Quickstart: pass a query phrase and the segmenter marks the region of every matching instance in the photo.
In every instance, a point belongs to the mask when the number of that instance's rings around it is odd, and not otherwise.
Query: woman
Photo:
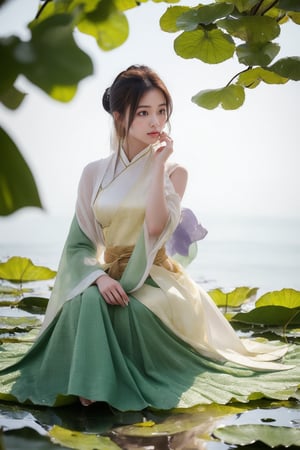
[[[21,376],[17,377],[11,393],[21,402],[29,400],[35,404],[54,405],[79,399],[83,405],[103,400],[119,410],[139,410],[149,406],[166,410],[175,406],[186,407],[201,403],[226,403],[233,399],[247,401],[255,391],[275,397],[280,384],[288,376],[281,370],[288,370],[289,376],[286,398],[300,385],[299,368],[277,361],[287,353],[288,347],[240,340],[206,293],[193,282],[180,266],[166,254],[165,246],[180,221],[180,203],[186,187],[187,171],[182,167],[168,161],[173,151],[173,143],[166,130],[172,109],[171,97],[166,87],[156,73],[144,66],[132,66],[118,75],[103,97],[103,106],[113,117],[115,136],[115,152],[105,159],[91,163],[84,169],[79,186],[76,212],[62,256],[56,281],[39,338],[22,360],[7,371],[20,370]]]

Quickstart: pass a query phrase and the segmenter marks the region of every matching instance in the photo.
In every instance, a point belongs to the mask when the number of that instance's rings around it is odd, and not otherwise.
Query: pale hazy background
[[[29,94],[22,105],[15,113],[0,107],[0,122],[18,145],[35,175],[45,210],[27,209],[18,212],[7,218],[0,218],[0,244],[6,253],[11,253],[16,245],[26,242],[60,245],[64,238],[73,212],[77,186],[82,169],[90,161],[108,155],[111,121],[101,105],[102,94],[119,72],[132,64],[146,64],[156,70],[167,84],[174,100],[174,113],[172,119],[172,134],[175,144],[174,159],[185,165],[189,172],[189,184],[183,204],[192,208],[209,231],[207,243],[221,239],[260,242],[287,242],[293,249],[299,248],[292,261],[300,266],[299,241],[300,207],[299,89],[300,84],[292,81],[282,86],[260,84],[255,90],[247,90],[245,104],[235,112],[221,109],[210,111],[198,107],[191,102],[190,98],[200,90],[222,87],[242,68],[234,59],[218,65],[207,65],[197,60],[185,60],[177,56],[172,48],[176,35],[162,32],[159,27],[159,19],[169,5],[162,3],[157,4],[149,2],[126,12],[130,25],[130,36],[125,44],[111,52],[102,52],[92,38],[77,34],[76,38],[81,47],[94,59],[95,74],[82,82],[75,100],[68,104],[56,102],[22,78],[18,80],[19,86]],[[0,34],[4,36],[13,32],[27,38],[25,24],[34,17],[39,2],[35,0],[11,0],[10,5],[0,8]],[[278,40],[282,49],[277,58],[299,54],[300,27],[290,22],[284,26]],[[255,222],[258,218],[265,220],[264,232]],[[196,1],[180,1],[180,5],[197,5]]]

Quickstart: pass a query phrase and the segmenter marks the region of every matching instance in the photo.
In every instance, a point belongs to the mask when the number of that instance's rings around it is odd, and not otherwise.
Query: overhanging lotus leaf
[[[283,84],[287,82],[288,78],[283,77],[269,70],[260,67],[256,67],[243,72],[239,76],[237,83],[245,87],[250,88],[254,88],[262,81],[268,84]]]
[[[249,66],[257,66],[255,65],[267,66],[273,60],[280,50],[280,48],[278,44],[270,42],[265,43],[247,43],[239,45],[236,49],[236,53],[238,57],[240,63]]]
[[[300,308],[300,291],[285,288],[279,291],[275,291],[269,292],[265,294],[256,301],[256,307],[268,306],[270,305],[275,306],[275,305],[279,306],[283,306],[287,308]]]
[[[256,43],[265,43],[272,40],[277,37],[280,33],[280,27],[275,19],[265,16],[249,16],[236,19],[231,18],[223,19],[217,21],[217,26],[225,30],[233,36],[247,42]]]
[[[284,77],[286,77],[295,81],[299,81],[300,79],[300,57],[294,56],[295,57],[290,57],[284,58],[279,60],[271,66],[268,67],[268,69]]]
[[[207,109],[214,109],[220,105],[227,110],[232,110],[236,109],[242,105],[245,99],[245,95],[243,87],[235,84],[234,85],[230,85],[220,89],[212,90],[208,90],[200,91],[199,93],[192,97],[192,101],[198,105],[203,107]]]
[[[123,44],[128,37],[129,31],[129,25],[126,17],[122,12],[115,9],[111,11],[107,17],[99,16],[93,12],[86,15],[84,19],[78,24],[78,29],[82,32],[94,36],[100,48],[105,51],[109,51]]]
[[[299,25],[300,25],[300,13],[296,13],[298,12],[292,13],[290,12],[288,15],[293,22]]]
[[[174,6],[168,8],[165,13],[161,16],[160,21],[160,26],[163,31],[172,33],[173,32],[178,32],[180,28],[178,28],[177,22],[178,18],[188,11],[192,8],[185,6]]]
[[[283,9],[287,11],[291,11],[300,12],[300,4],[299,0],[279,0],[278,3],[278,8]]]
[[[14,110],[18,108],[24,99],[26,94],[22,92],[14,86],[11,86],[11,87],[1,94],[0,95],[0,102],[4,104],[8,109]]]
[[[183,58],[187,59],[196,58],[201,60],[204,62],[212,64],[216,64],[226,60],[232,57],[234,53],[235,47],[233,40],[230,36],[217,29],[209,30],[198,29],[193,31],[184,32],[175,39],[174,44],[174,48],[176,53]]]
[[[46,267],[42,266],[35,266],[29,258],[19,257],[11,257],[9,260],[3,263],[0,263],[0,279],[3,279],[16,282],[38,281],[51,279],[56,276],[56,272]]]
[[[188,11],[184,13],[177,19],[176,24],[178,28],[187,31],[193,30],[198,28],[199,24],[208,25],[225,16],[226,16],[232,12],[235,6],[225,3],[219,3],[221,4],[200,5],[196,8],[192,8]]]
[[[0,127],[0,204],[0,215],[5,216],[10,214],[23,207],[30,206],[42,208],[41,202],[35,182],[31,172],[26,162],[21,154],[15,144],[2,128]]]
[[[69,87],[67,96],[69,101],[71,92],[75,95],[77,84],[84,78],[93,73],[93,65],[90,57],[77,46],[73,37],[73,29],[72,16],[65,14],[58,14],[45,19],[32,27],[32,37],[30,41],[19,43],[16,47],[14,53],[16,60],[21,66],[21,71],[30,81],[38,86],[51,96],[54,88],[57,88],[56,93],[57,100],[59,87]],[[65,101],[66,95],[64,91],[61,101]]]
[[[230,3],[232,2],[236,7],[239,12],[243,12],[248,11],[257,4],[257,0],[231,0]],[[228,0],[224,0],[226,1]]]

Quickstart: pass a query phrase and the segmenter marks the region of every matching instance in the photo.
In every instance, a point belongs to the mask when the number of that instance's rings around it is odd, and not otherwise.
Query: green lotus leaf
[[[296,13],[289,13],[288,15],[293,22],[299,25],[300,23],[300,13],[294,12]]]
[[[273,43],[269,42],[267,43],[247,43],[240,45],[236,48],[236,53],[238,57],[240,63],[249,66],[256,66],[254,65],[266,66],[273,60],[280,50],[280,45]]]
[[[34,265],[30,259],[22,257],[15,257],[10,258],[9,260],[3,263],[0,263],[0,279],[3,279],[16,282],[36,281],[52,279],[56,276],[56,272],[46,267]]]
[[[251,10],[253,6],[254,6],[257,4],[257,0],[232,0],[232,1],[236,7],[239,12],[243,12]]]
[[[231,322],[237,322],[266,325],[273,326],[281,326],[286,327],[287,325],[292,326],[298,326],[300,323],[300,308],[289,308],[282,306],[261,306],[250,311],[246,313],[238,313],[232,317]]]
[[[218,288],[212,290],[208,292],[218,307],[223,307],[236,307],[235,308],[240,306],[247,301],[251,300],[256,295],[258,288],[238,287],[232,291],[227,293]]]
[[[39,297],[35,296],[36,297],[26,297],[19,301],[16,306],[18,308],[31,313],[36,314],[44,314],[48,304],[48,299],[43,297]]]
[[[42,208],[41,202],[35,182],[29,167],[21,154],[15,144],[2,128],[0,127],[0,204],[0,215],[5,216],[10,214],[21,208],[29,206]]]
[[[265,294],[257,300],[255,305],[256,307],[267,306],[283,306],[287,308],[300,308],[300,291],[285,288],[279,291],[275,291],[269,292]]]
[[[272,448],[279,446],[287,447],[300,445],[300,429],[285,427],[279,427],[268,425],[254,425],[231,425],[216,429],[214,432],[214,436],[228,444],[239,445],[249,445],[255,442],[261,442]]]
[[[138,5],[136,0],[114,0],[114,4],[117,9],[121,11],[124,11],[137,7]],[[139,0],[139,3],[144,3],[148,1],[149,0]]]
[[[16,46],[21,42],[19,38],[15,36],[11,36],[6,38],[0,38],[0,60],[6,62],[1,64],[0,77],[0,94],[3,95],[8,90],[12,87],[20,71],[19,63],[15,59],[14,54]]]
[[[279,0],[278,3],[278,5],[275,5],[280,9],[282,9],[288,11],[300,12],[300,4],[299,0]]]
[[[199,24],[207,25],[212,23],[216,20],[228,15],[233,11],[234,5],[227,4],[221,3],[219,4],[201,5],[195,8],[192,8],[188,11],[184,13],[177,19],[176,24],[178,28],[186,31],[190,31],[198,28]]]
[[[236,19],[230,18],[222,19],[217,22],[217,26],[227,31],[231,35],[247,42],[253,43],[265,43],[270,41],[277,37],[280,33],[280,27],[275,19],[265,16],[249,16]]]
[[[127,19],[123,12],[114,8],[108,10],[107,14],[103,13],[102,2],[99,5],[99,11],[86,14],[83,19],[78,25],[78,29],[83,33],[94,36],[100,48],[105,51],[109,51],[123,44],[129,36],[129,27]]]
[[[186,6],[172,6],[167,9],[165,13],[161,16],[160,21],[160,26],[162,30],[166,32],[173,33],[179,31],[179,29],[177,25],[177,21],[180,16],[184,13],[191,10],[189,9],[192,9]]]
[[[231,110],[239,108],[243,104],[245,97],[245,95],[243,87],[238,85],[230,85],[223,88],[214,90],[208,90],[200,91],[199,93],[192,97],[192,101],[198,105],[207,109],[213,109],[220,105],[226,110]]]
[[[68,98],[69,100],[72,92],[74,97],[76,90],[74,87],[83,79],[93,73],[93,65],[89,56],[78,47],[73,37],[73,29],[74,25],[72,16],[67,14],[59,14],[48,17],[31,28],[32,33],[32,37],[30,41],[21,43],[16,46],[15,53],[15,58],[21,66],[22,73],[33,83],[34,83],[51,96],[55,87],[62,88],[63,86],[70,87],[68,91]],[[66,92],[63,93],[62,99],[59,98],[57,89],[55,98],[64,101],[66,100]]]
[[[217,29],[210,30],[210,31],[200,29],[193,31],[184,32],[175,39],[174,44],[175,52],[180,56],[186,59],[195,58],[199,59],[206,63],[212,64],[216,64],[226,60],[232,57],[234,53],[235,47],[234,43],[231,37]]]
[[[24,99],[24,98],[26,94],[22,92],[13,86],[11,86],[11,87],[1,94],[0,95],[0,102],[4,104],[8,109],[14,110],[18,108]]]
[[[107,437],[100,436],[96,435],[83,433],[66,429],[56,425],[51,428],[49,435],[51,439],[55,444],[59,444],[73,449],[84,450],[120,450],[122,449]]]
[[[300,57],[294,56],[295,57],[290,57],[284,58],[279,60],[271,66],[268,67],[268,70],[274,71],[276,73],[284,77],[286,77],[290,79],[295,81],[299,81],[300,79]]]
[[[289,78],[285,78],[271,71],[264,69],[260,67],[258,67],[245,71],[239,75],[237,83],[245,87],[250,88],[254,88],[262,81],[268,84],[283,84],[287,82]]]

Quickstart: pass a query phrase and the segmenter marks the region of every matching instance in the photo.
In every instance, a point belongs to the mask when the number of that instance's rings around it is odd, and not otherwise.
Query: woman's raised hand
[[[160,136],[159,140],[156,144],[157,151],[156,149],[155,154],[155,160],[159,161],[163,163],[166,162],[169,157],[173,152],[173,140],[164,132],[162,132]],[[159,146],[159,144],[160,143],[163,145]]]
[[[108,275],[102,275],[95,282],[99,290],[99,291],[106,303],[112,305],[127,306],[129,302],[129,298],[121,285],[118,281],[112,278]]]

